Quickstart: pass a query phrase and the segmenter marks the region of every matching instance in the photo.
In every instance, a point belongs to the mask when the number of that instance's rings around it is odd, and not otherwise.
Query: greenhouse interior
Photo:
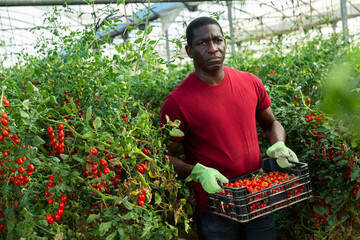
[[[292,36],[294,41],[305,34],[322,34],[346,32],[345,37],[352,41],[358,41],[360,29],[359,19],[360,15],[360,1],[356,0],[346,1],[325,0],[301,1],[261,1],[257,0],[239,1],[207,1],[203,2],[187,1],[176,2],[158,1],[153,2],[129,1],[125,4],[118,4],[114,1],[94,1],[102,3],[91,6],[84,1],[47,1],[37,0],[33,1],[1,0],[0,7],[1,14],[0,18],[1,28],[1,57],[9,56],[8,60],[2,63],[6,65],[13,63],[17,53],[25,51],[35,55],[34,48],[39,32],[35,32],[36,27],[42,26],[45,14],[55,8],[62,10],[61,21],[71,31],[81,30],[86,25],[96,22],[99,28],[104,25],[104,19],[118,20],[113,29],[103,30],[99,29],[97,36],[102,37],[108,32],[114,43],[120,43],[128,39],[136,39],[135,31],[128,30],[126,26],[144,26],[149,11],[149,21],[154,28],[149,37],[164,39],[158,43],[158,51],[169,61],[173,55],[169,41],[176,39],[180,36],[185,35],[185,29],[190,20],[197,16],[218,16],[225,33],[233,39],[229,45],[229,54],[234,55],[237,50],[235,43],[257,41],[261,47],[261,41],[286,35]],[[108,49],[108,55],[114,54],[113,49]],[[57,5],[51,5],[50,2],[57,2]],[[44,30],[43,34],[50,34]]]
[[[0,78],[1,82],[0,125],[0,239],[207,239],[199,226],[198,211],[203,210],[227,226],[239,222],[240,234],[248,234],[243,228],[271,215],[277,234],[263,239],[311,239],[315,240],[360,239],[360,0],[226,0],[222,1],[116,0],[0,0]],[[204,70],[204,76],[215,76],[210,67],[199,70],[202,66],[195,54],[208,54],[197,45],[188,46],[186,32],[190,22],[199,17],[209,17],[221,25],[221,43],[205,39],[206,44],[225,54],[220,68],[225,75],[217,85],[223,86],[230,70],[240,74],[249,73],[259,95],[266,93],[266,100],[258,98],[248,124],[240,110],[215,94],[208,100],[203,93],[175,99],[188,79],[201,79],[200,72]],[[207,179],[221,160],[212,161],[211,155],[229,157],[229,161],[219,169],[229,182],[220,184],[218,175],[211,180],[221,190],[208,191],[201,179]],[[194,169],[183,176],[177,161],[190,166],[205,164],[207,170],[198,176]],[[255,148],[250,151],[249,143],[234,146],[242,141],[231,137],[246,134],[255,131]],[[248,85],[240,91],[251,102],[252,88]],[[270,126],[263,113],[284,130]],[[258,154],[261,160],[255,169],[251,162]],[[230,174],[226,171],[230,160],[234,166]],[[208,136],[203,138],[196,136],[202,130]],[[278,142],[283,146],[271,153]],[[193,35],[199,37],[200,33],[195,28]],[[267,100],[267,110],[260,109]],[[189,94],[199,93],[189,89]],[[279,159],[286,161],[286,168]]]

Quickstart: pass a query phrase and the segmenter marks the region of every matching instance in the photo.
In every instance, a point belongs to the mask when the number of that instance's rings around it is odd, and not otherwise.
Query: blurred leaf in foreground
[[[326,81],[323,87],[322,92],[324,99],[322,106],[325,112],[333,115],[337,118],[342,120],[349,124],[349,127],[354,130],[354,132],[359,139],[360,137],[360,66],[359,68],[360,60],[360,46],[356,46],[344,57],[333,66],[330,70]]]

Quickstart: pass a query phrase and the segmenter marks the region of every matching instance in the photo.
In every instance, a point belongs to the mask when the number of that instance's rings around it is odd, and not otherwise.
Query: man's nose
[[[213,41],[209,41],[208,51],[211,53],[217,52],[218,50],[218,48],[216,44],[215,45]]]

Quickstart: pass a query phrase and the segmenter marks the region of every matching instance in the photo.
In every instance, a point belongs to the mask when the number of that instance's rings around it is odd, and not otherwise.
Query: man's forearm
[[[265,134],[266,138],[270,144],[271,145],[275,144],[276,142],[281,141],[285,143],[285,131],[283,127],[278,121],[274,121],[271,127],[265,131]]]
[[[194,165],[188,164],[181,160],[175,157],[171,156],[168,157],[173,165],[175,172],[177,173],[180,178],[184,179],[188,177],[191,173],[194,167]]]

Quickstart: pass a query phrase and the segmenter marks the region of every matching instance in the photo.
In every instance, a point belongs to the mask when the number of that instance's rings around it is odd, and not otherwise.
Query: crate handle
[[[223,189],[224,189],[224,187],[223,183],[218,180],[217,181],[218,185]]]
[[[300,166],[301,167],[299,162],[294,161],[290,160],[288,160],[288,162],[293,164],[297,166],[296,167]],[[302,166],[307,166],[307,164],[305,163],[301,163],[304,165]]]

